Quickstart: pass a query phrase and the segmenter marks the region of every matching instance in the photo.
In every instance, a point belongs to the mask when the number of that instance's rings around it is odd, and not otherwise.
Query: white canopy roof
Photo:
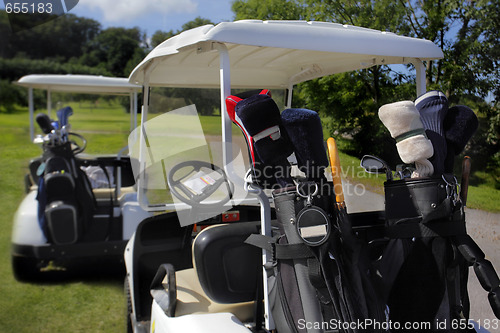
[[[101,94],[128,94],[132,92],[139,92],[143,87],[129,83],[127,78],[121,78],[90,75],[77,75],[69,74],[65,75],[51,74],[33,74],[24,76],[14,83],[23,87],[47,90],[55,92],[71,92],[78,93]]]
[[[324,22],[243,20],[234,22],[225,22],[215,25],[207,25],[186,31],[165,41],[157,47],[134,69],[129,78],[130,82],[140,84],[144,82],[144,71],[154,69],[149,76],[149,85],[188,87],[218,87],[220,83],[219,70],[219,55],[215,48],[216,43],[224,43],[228,50],[231,72],[231,87],[286,88],[293,84],[331,74],[365,68],[378,64],[399,64],[410,63],[417,59],[422,61],[442,58],[443,54],[440,48],[430,41],[401,36],[388,32]]]
[[[77,75],[69,74],[65,75],[55,74],[32,74],[21,77],[18,81],[13,82],[14,84],[28,88],[28,100],[30,119],[30,138],[32,142],[34,138],[34,104],[32,90],[35,89],[47,90],[47,111],[51,116],[51,92],[58,92],[97,94],[130,95],[130,129],[133,130],[137,125],[137,93],[142,90],[142,86],[129,83],[128,78],[121,78],[92,75]]]

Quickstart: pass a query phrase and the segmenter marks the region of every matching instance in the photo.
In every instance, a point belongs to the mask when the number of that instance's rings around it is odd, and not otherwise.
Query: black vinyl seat
[[[202,231],[196,238],[193,244],[193,260],[201,286],[209,298],[218,303],[226,304],[253,301],[256,297],[256,291],[261,282],[261,250],[244,242],[250,234],[260,233],[260,222],[245,222],[239,223],[213,226]]]

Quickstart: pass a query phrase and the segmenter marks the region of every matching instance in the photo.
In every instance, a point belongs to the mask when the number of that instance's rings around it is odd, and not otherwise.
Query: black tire
[[[42,274],[38,265],[39,264],[37,259],[33,258],[16,256],[12,256],[12,268],[15,279],[21,282],[35,282],[40,280]]]
[[[127,277],[126,276],[124,283],[124,291],[126,299],[127,308],[126,309],[126,332],[129,333],[133,333],[132,320],[131,321],[132,309],[132,304],[130,288],[129,282]]]

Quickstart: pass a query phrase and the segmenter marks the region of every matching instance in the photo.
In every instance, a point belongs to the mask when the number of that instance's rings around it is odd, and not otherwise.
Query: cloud
[[[99,10],[102,12],[103,18],[106,22],[114,23],[131,21],[142,16],[154,14],[173,15],[185,13],[194,13],[198,8],[197,2],[193,0],[145,0],[147,1],[135,0],[83,0],[85,1],[80,1],[78,6],[84,7],[84,6],[92,10]]]

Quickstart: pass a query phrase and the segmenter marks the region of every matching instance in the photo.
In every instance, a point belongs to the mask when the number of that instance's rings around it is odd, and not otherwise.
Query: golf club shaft
[[[465,156],[462,163],[462,175],[460,193],[460,198],[462,202],[463,205],[466,206],[467,197],[468,191],[469,179],[471,167],[471,160],[469,156]]]
[[[341,205],[345,205],[344,201],[344,197],[341,178],[341,172],[340,161],[339,157],[338,150],[335,140],[331,137],[327,141],[327,145],[329,156],[330,162],[333,181],[336,198],[336,202]]]

